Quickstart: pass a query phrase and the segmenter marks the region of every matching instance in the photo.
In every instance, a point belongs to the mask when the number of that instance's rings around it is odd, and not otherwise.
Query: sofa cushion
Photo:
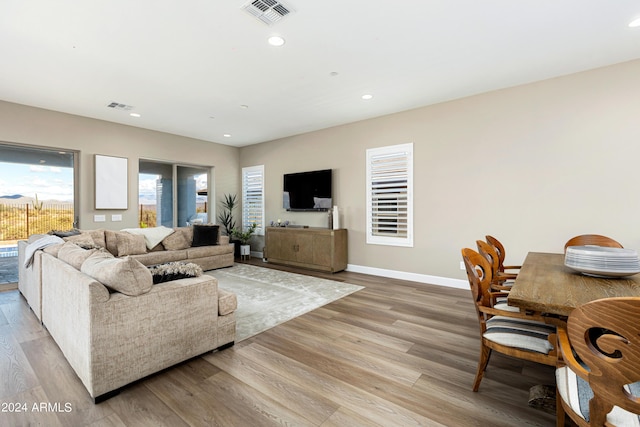
[[[182,250],[187,248],[191,246],[193,236],[191,227],[179,227],[174,229],[174,232],[164,239],[161,242],[165,249],[166,250]]]
[[[234,252],[234,245],[218,245],[214,246],[210,246],[192,247],[186,250],[188,259],[193,259],[209,257],[226,254]]]
[[[58,252],[58,258],[68,264],[79,270],[86,259],[98,250],[96,249],[84,249],[74,243],[70,242],[65,242],[60,248]]]
[[[107,287],[113,290],[129,296],[136,296],[149,292],[153,283],[152,275],[146,267],[136,260],[128,256],[121,258],[114,258],[110,253],[102,252],[98,252],[87,258],[81,267],[81,271],[102,283]]]
[[[77,235],[73,235],[62,238],[67,242],[73,243],[84,249],[93,249],[99,247],[95,243],[91,235],[87,234],[79,234]]]
[[[221,317],[229,314],[233,312],[237,309],[237,299],[236,294],[230,291],[218,288],[218,313]]]
[[[105,234],[105,230],[103,229],[97,229],[93,230],[81,230],[82,234],[88,234],[93,240],[96,247],[100,247],[102,248],[106,247]]]
[[[147,249],[144,236],[142,235],[137,235],[126,232],[116,232],[117,252],[117,256],[120,257],[131,255],[142,254],[146,253]]]
[[[203,273],[202,269],[198,264],[183,262],[171,262],[167,263],[153,265],[148,267],[152,275],[154,284],[191,277],[200,277]]]
[[[217,245],[218,243],[219,225],[193,225],[193,236],[192,247],[208,246],[213,245]]]
[[[136,255],[132,255],[132,257],[147,266],[175,261],[183,261],[187,259],[187,254],[185,250],[175,250],[171,251],[154,251],[143,254]]]
[[[132,234],[140,235],[144,236],[144,238],[147,249],[151,250],[168,236],[174,233],[174,229],[163,226],[158,227],[140,228],[127,228],[120,231],[128,232]]]
[[[43,252],[50,254],[55,257],[58,258],[59,253],[60,249],[64,246],[64,243],[48,246],[45,248],[43,248]]]

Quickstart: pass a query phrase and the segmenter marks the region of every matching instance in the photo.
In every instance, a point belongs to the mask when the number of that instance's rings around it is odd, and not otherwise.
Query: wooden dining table
[[[562,319],[567,317],[573,309],[587,302],[603,298],[630,296],[640,297],[640,274],[619,278],[607,278],[588,276],[564,266],[564,254],[552,253],[529,252],[509,293],[507,301],[509,305],[518,307],[522,310],[529,310]]]

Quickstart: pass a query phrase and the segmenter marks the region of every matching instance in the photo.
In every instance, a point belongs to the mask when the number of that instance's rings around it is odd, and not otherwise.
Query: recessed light
[[[278,47],[283,46],[285,43],[285,39],[280,36],[271,36],[270,38],[269,36],[268,42],[270,45]]]
[[[636,18],[627,25],[632,28],[640,27],[640,18]]]
[[[223,134],[223,137],[228,138],[232,137],[231,136],[231,134],[230,134],[226,133],[228,134]]]
[[[130,116],[133,117],[138,118],[142,116],[138,113],[130,113]]]
[[[360,97],[364,100],[371,100],[373,97],[373,95],[369,94],[365,94]]]
[[[240,108],[244,109],[248,109],[249,107],[248,105],[242,104],[244,105],[240,105]]]
[[[334,71],[332,72],[331,72],[328,74],[332,77],[338,76],[339,74],[338,72]]]

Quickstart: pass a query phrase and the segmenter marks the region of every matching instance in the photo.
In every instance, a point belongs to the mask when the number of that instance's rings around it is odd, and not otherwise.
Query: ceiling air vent
[[[271,25],[279,21],[291,12],[290,8],[285,6],[280,2],[276,0],[254,0],[241,7],[250,14],[268,25]]]
[[[128,111],[133,109],[135,107],[116,102],[112,102],[106,106],[109,108],[112,108],[118,110]]]

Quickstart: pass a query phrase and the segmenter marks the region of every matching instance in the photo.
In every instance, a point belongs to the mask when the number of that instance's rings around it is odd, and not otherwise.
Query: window
[[[413,143],[376,148],[367,150],[367,244],[373,244],[413,247]]]
[[[257,225],[256,234],[260,235],[264,235],[264,165],[248,167],[242,168],[242,221],[243,229],[247,228],[254,223]]]

